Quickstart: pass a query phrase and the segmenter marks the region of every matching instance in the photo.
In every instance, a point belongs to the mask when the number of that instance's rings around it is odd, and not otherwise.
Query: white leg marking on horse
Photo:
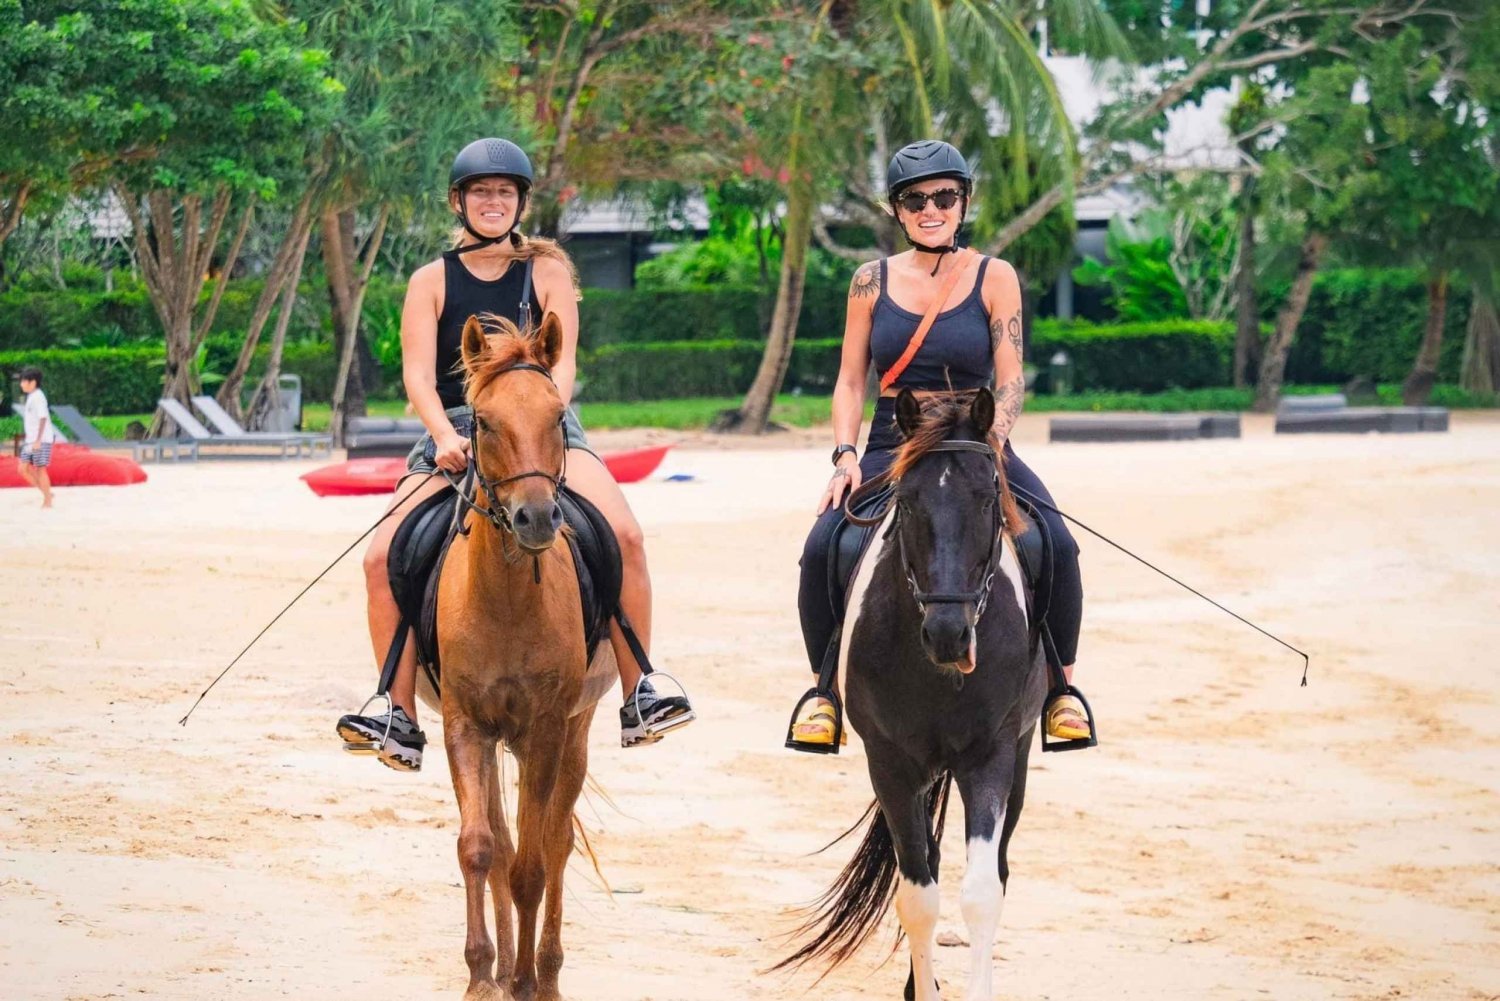
[[[911,882],[903,876],[899,881],[895,902],[899,920],[909,940],[916,1001],[941,1001],[936,985],[933,963],[934,937],[940,911],[939,887],[936,882],[921,885]]]
[[[971,958],[971,967],[966,997],[967,1001],[993,1001],[993,947],[1002,910],[1004,894],[998,871],[999,844],[1004,822],[1003,810],[989,839],[976,838],[968,841],[968,856],[961,888],[961,908],[969,934]]]
[[[1001,569],[1011,584],[1014,596],[1021,613],[1024,623],[1027,618],[1027,613],[1022,576],[1019,562],[1013,542],[1009,536],[1004,536],[1000,564]]]
[[[841,696],[847,697],[847,669],[852,637],[862,611],[865,598],[877,563],[884,549],[886,532],[896,512],[893,505],[891,510],[876,530],[876,534],[865,554],[848,592],[838,662],[838,685]]]

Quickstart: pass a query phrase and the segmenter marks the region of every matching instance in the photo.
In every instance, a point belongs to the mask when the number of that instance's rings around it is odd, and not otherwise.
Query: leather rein
[[[871,518],[858,517],[851,512],[846,513],[846,519],[856,525],[867,527],[880,525],[894,508],[895,516],[885,536],[895,531],[903,570],[919,612],[924,612],[928,604],[974,604],[976,608],[976,623],[985,610],[1002,553],[1000,539],[1004,526],[1000,492],[999,472],[993,474],[996,493],[994,527],[990,537],[990,550],[980,586],[972,592],[928,592],[921,589],[906,549],[905,534],[901,529],[903,506],[895,497],[886,507]],[[966,440],[947,440],[933,445],[917,461],[932,453],[970,452],[986,456],[993,464],[997,455],[994,448],[985,442]]]

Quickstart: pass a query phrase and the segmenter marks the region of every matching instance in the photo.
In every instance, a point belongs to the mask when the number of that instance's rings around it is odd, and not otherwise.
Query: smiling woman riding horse
[[[940,392],[996,385],[993,429],[1006,478],[1027,497],[1040,500],[1035,514],[1046,526],[1052,557],[1050,587],[1042,597],[1060,669],[1071,680],[1081,621],[1082,595],[1077,546],[1040,480],[1016,455],[1008,439],[1025,401],[1021,297],[1017,274],[1009,264],[960,249],[957,243],[972,188],[972,174],[962,155],[948,143],[928,139],[905,146],[890,161],[887,177],[891,208],[912,250],[858,268],[850,289],[840,371],[833,396],[834,474],[818,505],[819,518],[809,536],[802,557],[798,604],[807,651],[815,676],[837,650],[841,620],[830,585],[829,546],[845,518],[843,499],[889,469],[902,439],[895,420],[896,395],[906,389],[920,397]],[[798,750],[835,751],[842,732],[831,698],[804,699],[787,741]],[[1070,694],[1051,702],[1044,723],[1049,736],[1086,744],[1092,736],[1086,709]],[[880,393],[863,458],[856,447],[870,363],[879,375]]]

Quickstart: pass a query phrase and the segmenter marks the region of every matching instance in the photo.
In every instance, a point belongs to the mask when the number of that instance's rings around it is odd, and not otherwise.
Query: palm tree
[[[814,9],[815,36],[824,32],[864,53],[886,53],[889,61],[877,88],[862,93],[851,88],[849,75],[830,65],[790,108],[785,160],[788,175],[781,276],[765,352],[754,382],[739,410],[730,412],[719,426],[750,434],[763,431],[790,360],[819,195],[819,167],[840,166],[846,176],[868,171],[871,158],[884,159],[886,134],[917,139],[941,134],[982,165],[989,160],[1006,162],[1008,170],[981,171],[976,203],[1021,204],[1058,178],[1071,178],[1077,139],[1033,37],[1040,16],[1057,22],[1099,55],[1122,53],[1124,45],[1101,0],[1038,0],[824,0]],[[852,163],[836,164],[838,156],[852,157]]]

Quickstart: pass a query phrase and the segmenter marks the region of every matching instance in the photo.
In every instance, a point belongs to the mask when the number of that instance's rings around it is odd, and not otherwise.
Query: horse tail
[[[868,821],[866,832],[854,855],[830,887],[803,912],[808,916],[787,938],[814,936],[795,952],[778,963],[770,970],[800,967],[813,960],[827,960],[824,976],[859,950],[875,932],[894,899],[898,868],[893,839],[877,800],[872,802],[854,824],[820,851],[839,843]],[[953,775],[946,771],[933,785],[928,794],[928,816],[935,821],[935,841],[941,841]],[[898,928],[891,951],[899,945],[901,934]]]

